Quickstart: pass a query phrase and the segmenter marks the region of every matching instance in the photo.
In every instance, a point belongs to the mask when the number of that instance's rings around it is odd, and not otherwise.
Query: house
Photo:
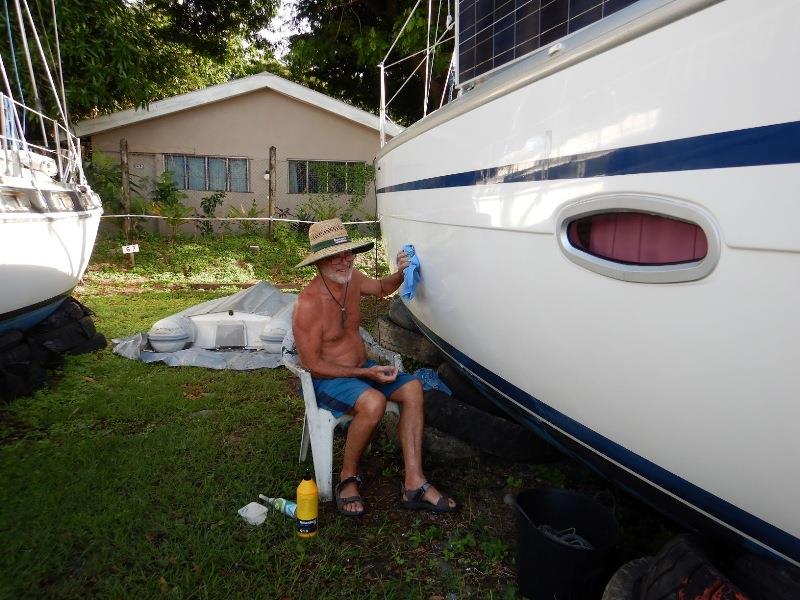
[[[215,215],[225,217],[230,207],[247,210],[254,205],[265,217],[269,199],[268,173],[275,178],[273,203],[276,215],[289,211],[293,215],[309,211],[309,201],[324,205],[334,200],[342,205],[352,193],[359,194],[357,178],[351,176],[371,164],[379,148],[379,120],[376,116],[273,74],[262,73],[155,102],[145,109],[126,110],[77,123],[75,131],[96,152],[109,153],[119,160],[120,140],[127,139],[130,172],[136,182],[152,182],[166,170],[172,171],[175,184],[188,195],[184,203],[201,213],[200,201],[217,190],[225,191],[225,202]],[[374,186],[367,186],[363,208],[369,213],[376,212]],[[396,135],[401,129],[390,122],[386,124],[388,135]],[[275,167],[269,171],[270,146],[275,146]]]

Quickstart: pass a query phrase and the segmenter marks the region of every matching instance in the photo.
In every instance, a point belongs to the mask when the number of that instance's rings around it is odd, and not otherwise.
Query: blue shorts
[[[380,392],[388,399],[398,389],[409,382],[418,379],[412,374],[399,372],[395,381],[385,384],[380,384],[370,380],[358,378],[312,378],[315,393],[318,406],[331,412],[337,418],[352,411],[358,399],[364,391],[371,388]],[[361,366],[365,368],[375,365],[375,361],[369,360]]]

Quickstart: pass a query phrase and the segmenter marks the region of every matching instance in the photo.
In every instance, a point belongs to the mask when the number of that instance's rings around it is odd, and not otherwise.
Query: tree
[[[270,50],[257,31],[267,28],[276,11],[277,0],[72,0],[55,3],[60,34],[60,47],[67,102],[73,117],[78,119],[132,107],[142,107],[155,100],[200,88],[254,72],[254,64],[261,70],[277,70],[278,66],[272,58]],[[27,0],[52,69],[55,62],[55,44],[49,0]],[[12,7],[9,18],[20,79],[27,78],[18,20]],[[9,43],[7,39],[0,47],[10,79],[17,80]],[[37,72],[37,83],[46,82],[41,62],[25,22]],[[49,112],[53,112],[53,96],[40,92]],[[6,14],[1,12],[3,32],[6,30]],[[31,98],[29,83],[23,94]]]
[[[287,63],[292,79],[373,112],[379,109],[380,78],[377,65],[384,57],[415,3],[410,0],[298,0],[295,20],[296,24],[307,23],[309,31],[292,37]],[[424,67],[419,69],[415,75],[411,74],[421,59],[420,55],[390,69],[389,78],[392,83],[387,90],[387,100],[391,97],[405,78],[411,76],[411,80],[390,106],[390,113],[393,119],[402,123],[409,124],[421,117],[424,91]],[[389,59],[389,63],[425,48],[427,31],[427,12],[422,9],[417,9]],[[453,44],[449,43],[438,47],[434,64],[430,106],[437,106],[445,82]],[[444,28],[446,9],[439,7],[439,35]]]

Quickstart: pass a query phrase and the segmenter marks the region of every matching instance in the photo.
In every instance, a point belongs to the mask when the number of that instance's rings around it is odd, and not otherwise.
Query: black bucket
[[[618,540],[619,532],[617,521],[609,510],[590,497],[574,492],[558,489],[542,488],[526,490],[517,495],[515,507],[517,514],[517,580],[520,593],[532,600],[583,600],[599,597],[606,574],[605,558]],[[567,545],[552,534],[573,529],[577,535],[590,543],[591,549]]]

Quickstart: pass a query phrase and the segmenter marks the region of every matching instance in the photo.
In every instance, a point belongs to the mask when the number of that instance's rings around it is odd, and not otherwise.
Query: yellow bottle
[[[297,487],[297,505],[296,516],[298,524],[297,535],[302,538],[310,538],[317,535],[318,527],[318,489],[307,468],[304,478]]]

